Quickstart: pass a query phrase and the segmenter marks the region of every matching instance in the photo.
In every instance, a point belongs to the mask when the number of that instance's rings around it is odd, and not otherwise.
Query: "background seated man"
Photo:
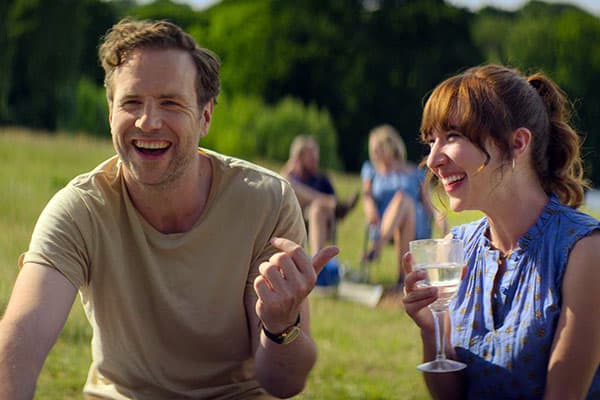
[[[325,246],[328,239],[332,237],[332,231],[335,227],[335,221],[344,217],[356,204],[358,200],[358,193],[354,194],[349,201],[343,202],[338,199],[332,184],[327,175],[319,170],[319,146],[314,137],[306,135],[299,135],[293,141],[290,147],[290,156],[282,171],[282,175],[290,181],[308,222],[308,235],[310,250],[313,254]]]

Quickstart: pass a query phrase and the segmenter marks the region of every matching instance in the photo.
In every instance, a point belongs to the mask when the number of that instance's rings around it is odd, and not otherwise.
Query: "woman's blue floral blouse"
[[[543,397],[550,351],[561,308],[561,285],[569,254],[575,243],[580,239],[600,229],[600,222],[590,216],[560,204],[556,196],[551,196],[538,220],[518,242],[518,247],[506,260],[506,270],[495,290],[494,281],[499,266],[500,254],[498,250],[493,249],[486,235],[490,224],[486,218],[452,229],[453,236],[465,240],[465,253],[468,269],[457,294],[450,306],[450,314],[452,325],[451,337],[458,359],[466,363],[467,391],[469,399],[539,399]],[[600,368],[595,374],[587,399],[600,399]],[[585,318],[599,318],[596,314]]]

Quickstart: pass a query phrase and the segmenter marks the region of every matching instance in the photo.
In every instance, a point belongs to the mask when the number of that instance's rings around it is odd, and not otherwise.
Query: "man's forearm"
[[[278,344],[272,341],[263,334],[261,334],[260,344],[255,356],[256,368],[256,376],[262,387],[273,395],[282,398],[287,398],[295,395],[301,392],[304,387],[309,373],[316,361],[317,352],[314,341],[303,331],[301,335],[293,342],[289,344]]]
[[[27,339],[27,333],[23,332],[19,332],[18,328],[9,324],[5,321],[0,321],[0,399],[5,400],[11,400],[32,399],[35,391],[35,385],[40,368],[31,367],[34,363],[25,356],[31,353]]]

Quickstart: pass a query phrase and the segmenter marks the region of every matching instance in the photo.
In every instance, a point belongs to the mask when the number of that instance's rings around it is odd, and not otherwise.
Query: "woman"
[[[485,216],[481,220],[452,229],[451,236],[465,240],[466,265],[463,280],[450,306],[450,357],[466,363],[468,368],[457,374],[425,374],[426,383],[434,398],[505,399],[590,399],[600,397],[600,297],[596,293],[600,283],[600,222],[575,209],[582,204],[584,185],[578,135],[568,124],[567,98],[557,85],[540,73],[525,78],[518,71],[494,65],[472,68],[441,83],[432,93],[425,106],[421,126],[421,138],[431,146],[426,165],[448,195],[450,208],[456,211],[481,210]],[[421,329],[425,360],[433,359],[435,352],[435,333],[431,314],[426,307],[437,298],[435,288],[416,288],[416,282],[424,277],[422,271],[407,274],[404,303],[407,312]],[[410,271],[411,259],[408,253],[404,261]]]
[[[365,255],[366,260],[370,261],[378,257],[382,247],[393,238],[398,260],[398,284],[403,285],[404,271],[402,267],[402,255],[408,251],[408,243],[412,240],[432,237],[432,218],[435,214],[441,230],[446,233],[445,219],[432,208],[428,186],[424,184],[425,178],[424,172],[406,161],[406,149],[403,141],[395,129],[389,125],[375,127],[369,134],[369,160],[364,163],[361,172],[361,178],[363,182],[363,204],[367,223],[370,227],[372,245]]]

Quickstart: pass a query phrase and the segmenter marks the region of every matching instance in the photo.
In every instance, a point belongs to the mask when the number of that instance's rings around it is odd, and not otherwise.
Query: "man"
[[[20,259],[21,270],[0,327],[0,399],[33,398],[37,376],[68,315],[78,290],[93,330],[92,363],[84,390],[86,398],[130,399],[203,398],[267,399],[299,394],[316,359],[316,349],[309,332],[308,296],[323,265],[338,252],[331,246],[311,258],[301,249],[306,237],[301,213],[291,187],[281,178],[255,165],[198,148],[198,140],[207,134],[219,88],[219,62],[209,50],[199,48],[191,37],[172,23],[123,20],[108,32],[98,52],[104,68],[112,139],[118,155],[73,180],[50,201],[37,222],[28,251]]]
[[[311,136],[299,135],[293,141],[290,147],[290,156],[282,171],[282,175],[290,181],[302,208],[308,223],[309,234],[308,234],[310,250],[313,254],[324,247],[328,240],[333,236],[336,220],[344,217],[356,204],[358,200],[358,192],[347,202],[342,202],[337,198],[332,184],[327,176],[319,171],[320,152],[318,142]]]

